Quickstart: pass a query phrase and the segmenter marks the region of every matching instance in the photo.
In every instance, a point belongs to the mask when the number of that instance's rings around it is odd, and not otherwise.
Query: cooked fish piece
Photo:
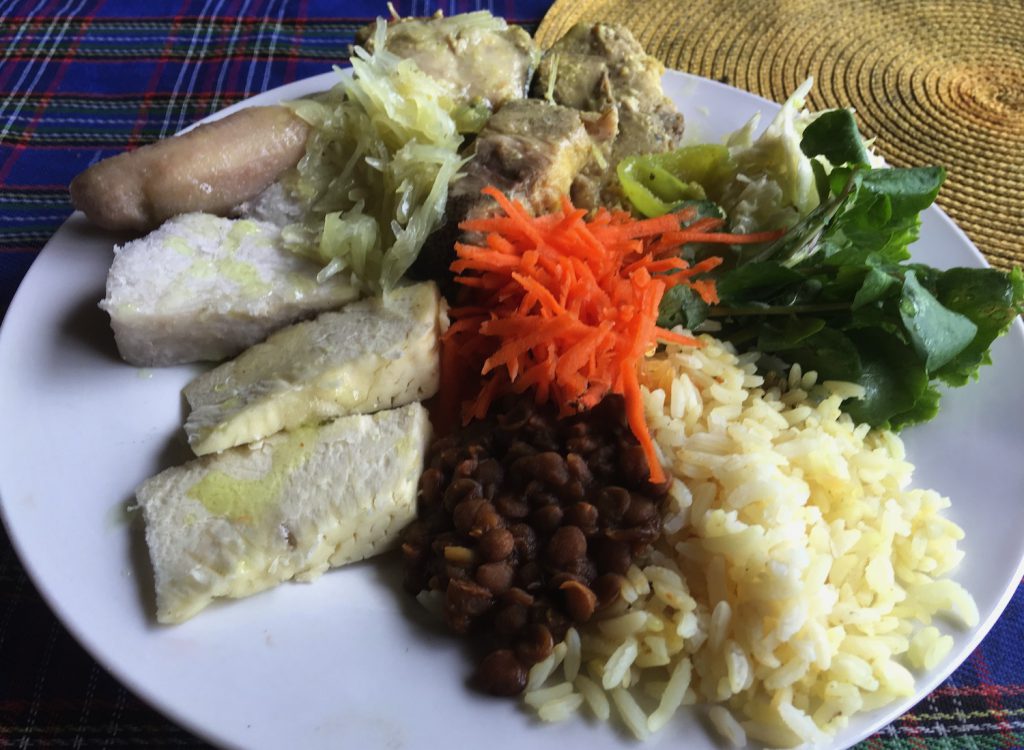
[[[154,229],[170,217],[191,212],[203,212],[225,215],[237,205],[258,195],[304,155],[309,126],[289,109],[281,106],[247,108],[189,131],[101,161],[75,177],[70,186],[71,203],[96,224],[107,229],[144,232]]]
[[[197,212],[173,218],[145,237],[114,248],[114,259],[107,277],[105,297],[99,306],[109,313],[118,348],[125,361],[140,366],[160,366],[199,361],[218,361],[239,353],[279,328],[357,299],[360,291],[338,275],[318,284],[319,266],[282,248],[279,229],[267,222],[227,219]]]
[[[439,386],[439,353],[440,297],[434,283],[423,283],[393,290],[382,297],[370,298],[281,330],[230,361],[196,378],[183,389],[191,410],[184,425],[190,444],[198,456],[263,439],[282,430],[289,430],[346,414],[375,412],[434,396]]]
[[[495,111],[508,101],[525,97],[534,71],[541,55],[531,36],[523,29],[483,11],[445,17],[395,19],[388,26],[386,48],[400,57],[413,60],[422,71],[439,81],[456,101],[468,105],[479,105]],[[374,26],[370,25],[357,33],[357,42],[367,47],[371,43]]]
[[[145,483],[136,492],[146,525],[145,537],[154,571],[158,622],[179,623],[196,614],[217,597],[244,597],[292,579],[310,581],[330,568],[376,555],[391,546],[415,515],[416,492],[431,428],[425,408],[418,403],[374,414],[344,417],[328,424],[278,434],[253,447],[238,448],[165,470]]]
[[[614,138],[597,139],[601,149],[601,156],[592,158],[573,185],[572,196],[577,205],[593,208],[602,203],[615,204],[623,200],[613,168],[621,159],[634,154],[663,152],[680,146],[684,128],[683,117],[664,93],[661,82],[665,66],[646,53],[628,29],[598,23],[576,25],[546,52],[539,67],[532,91],[534,96],[551,98],[556,103],[589,112],[606,113],[613,108],[617,114],[617,130]]]

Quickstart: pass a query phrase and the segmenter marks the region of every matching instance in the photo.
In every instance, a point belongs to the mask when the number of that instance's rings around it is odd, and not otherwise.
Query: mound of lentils
[[[660,506],[668,485],[652,485],[645,455],[627,425],[623,399],[613,394],[587,412],[560,419],[552,407],[536,405],[530,397],[509,397],[496,403],[488,417],[433,443],[419,487],[417,518],[404,533],[402,548],[406,563],[406,588],[415,595],[425,590],[444,593],[444,617],[454,632],[474,637],[484,653],[472,681],[480,690],[497,695],[515,695],[525,688],[529,667],[547,657],[571,625],[587,622],[620,596],[623,578],[634,559],[646,555],[661,532]]]

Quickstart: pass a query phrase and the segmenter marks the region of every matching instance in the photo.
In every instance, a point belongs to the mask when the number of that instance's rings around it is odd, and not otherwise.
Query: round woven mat
[[[876,148],[890,163],[900,166],[944,165],[949,173],[938,202],[994,264],[1005,268],[1024,262],[1024,4],[1019,0],[771,0],[763,3],[744,0],[557,0],[543,21],[536,36],[547,47],[579,21],[605,21],[629,27],[649,52],[672,68],[715,79],[781,103],[809,74],[816,80],[809,104],[810,108],[854,107],[864,135],[877,138]]]

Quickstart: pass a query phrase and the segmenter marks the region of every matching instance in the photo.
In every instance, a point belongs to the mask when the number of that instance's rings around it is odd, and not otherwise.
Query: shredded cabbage
[[[448,197],[448,187],[464,163],[457,152],[462,142],[455,123],[456,103],[436,81],[422,72],[412,60],[402,59],[385,49],[387,27],[382,19],[378,19],[371,53],[357,46],[354,51],[352,77],[344,76],[332,90],[320,96],[290,103],[293,110],[313,127],[305,153],[289,181],[289,188],[307,208],[303,221],[286,226],[282,233],[286,248],[325,264],[320,274],[321,280],[341,272],[352,274],[353,281],[373,292],[394,286],[416,258],[428,235],[441,223]]]
[[[736,169],[735,177],[716,199],[729,217],[732,232],[746,233],[792,226],[817,206],[819,201],[811,160],[801,151],[800,142],[804,130],[816,116],[804,109],[805,98],[814,84],[810,77],[793,93],[763,133],[755,140],[753,136],[761,118],[757,114],[741,128],[728,136],[725,142]]]

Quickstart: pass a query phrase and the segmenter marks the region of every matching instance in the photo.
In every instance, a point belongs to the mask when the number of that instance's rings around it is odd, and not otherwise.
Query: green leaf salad
[[[756,119],[726,139],[724,144],[690,146],[667,154],[632,157],[617,165],[622,188],[637,212],[653,217],[702,201],[704,216],[716,205],[725,213],[731,231],[748,232],[782,229],[786,232],[773,243],[733,248],[715,274],[720,302],[711,307],[686,288],[674,288],[662,301],[659,325],[695,328],[711,318],[721,326],[720,334],[741,349],[756,350],[819,372],[820,379],[856,382],[865,389],[865,397],[844,403],[856,420],[895,429],[932,418],[939,411],[940,385],[961,386],[977,376],[979,366],[990,363],[988,348],[1024,308],[1024,275],[1018,267],[1008,274],[991,268],[936,269],[911,261],[909,247],[919,236],[921,212],[933,203],[946,175],[942,167],[890,168],[870,152],[850,111],[841,109],[811,114],[802,109],[809,81],[786,104],[760,137],[753,139]],[[686,246],[684,255],[695,260],[714,250]]]

